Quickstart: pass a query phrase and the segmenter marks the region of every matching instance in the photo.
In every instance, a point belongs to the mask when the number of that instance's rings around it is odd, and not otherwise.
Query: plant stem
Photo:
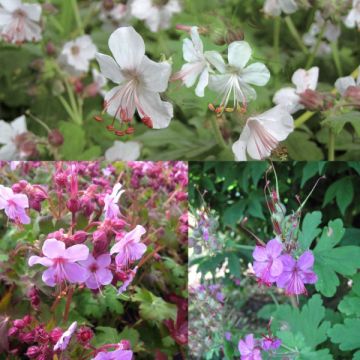
[[[26,112],[27,115],[31,117],[31,118],[37,122],[43,127],[44,127],[44,130],[45,128],[47,132],[51,132],[51,130],[42,120],[31,113],[30,110]]]
[[[65,310],[63,318],[64,323],[66,323],[68,319],[70,308],[71,303],[74,290],[73,286],[72,288],[71,286],[68,292],[65,308]]]
[[[334,131],[330,128],[329,130],[329,134],[328,151],[328,161],[334,161],[335,159],[335,141],[336,139]]]
[[[78,29],[80,33],[80,34],[84,34],[84,28],[82,22],[82,20],[80,15],[79,8],[77,2],[77,0],[71,0],[74,13],[76,22],[77,24]]]
[[[280,63],[280,41],[281,21],[281,17],[279,16],[275,18],[274,25],[273,44],[275,57],[275,61],[274,72],[276,75],[279,74],[281,68]]]
[[[306,69],[309,69],[313,64],[316,56],[320,47],[326,27],[326,22],[321,29],[320,33],[319,33],[317,41],[315,46],[309,57],[306,65]]]
[[[316,112],[312,112],[308,111],[304,113],[303,113],[299,118],[295,120],[295,126],[296,128],[300,127],[300,126],[311,118],[315,113]]]
[[[343,71],[341,62],[339,53],[338,42],[336,41],[331,43],[332,53],[334,62],[337,69],[338,75],[340,77],[344,76],[343,75]]]
[[[227,147],[221,132],[220,129],[216,116],[212,116],[210,119],[211,124],[215,138],[218,144],[222,149],[226,149]]]
[[[308,54],[308,50],[304,44],[301,37],[294,24],[290,16],[286,16],[285,19],[286,24],[291,34],[301,50],[302,50],[304,54]]]

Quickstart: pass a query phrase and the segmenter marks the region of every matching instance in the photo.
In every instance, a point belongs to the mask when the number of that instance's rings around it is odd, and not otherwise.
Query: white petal
[[[36,22],[39,22],[41,17],[42,8],[41,5],[37,4],[23,4],[21,8],[24,10],[29,18],[30,19]]]
[[[131,141],[127,142],[115,141],[113,146],[107,150],[105,154],[105,158],[106,160],[111,162],[116,161],[133,161],[137,160],[140,156],[141,151],[141,147],[140,143]]]
[[[141,36],[135,31],[133,27],[121,27],[112,33],[109,39],[109,47],[115,59],[120,66],[122,70],[132,70],[137,69],[140,65],[143,59],[145,52],[145,45],[143,40]]]
[[[199,61],[199,55],[196,51],[194,47],[194,45],[190,39],[184,39],[183,42],[183,57],[185,61],[190,62],[194,62]]]
[[[11,13],[10,13],[5,10],[1,8],[0,9],[0,29],[3,26],[5,26],[11,22],[12,21],[12,17]]]
[[[249,139],[250,134],[250,130],[246,124],[241,134],[239,139],[234,144],[233,143],[232,150],[235,156],[235,160],[238,161],[247,161],[246,151],[247,145],[247,143]]]
[[[124,79],[120,68],[113,58],[107,55],[99,53],[96,53],[96,58],[99,64],[101,73],[107,78],[115,83],[120,84]]]
[[[230,65],[240,69],[243,69],[249,61],[252,54],[252,50],[249,44],[245,41],[237,41],[230,44],[228,50],[228,61]]]
[[[4,9],[10,12],[12,12],[19,8],[21,5],[21,0],[0,0],[0,5],[3,6]]]
[[[273,102],[277,105],[281,105],[291,114],[292,114],[303,108],[303,106],[299,104],[300,99],[298,95],[296,94],[296,90],[293,88],[283,88],[275,93],[273,100]]]
[[[0,144],[7,144],[12,142],[12,138],[14,137],[15,133],[11,125],[3,120],[0,120]]]
[[[281,15],[281,10],[278,0],[266,0],[263,10],[264,10],[265,14],[272,16],[277,16]]]
[[[257,94],[254,88],[251,87],[251,86],[244,82],[240,79],[239,81],[241,92],[237,91],[238,95],[238,98],[242,98],[244,95],[247,102],[254,100],[257,98]]]
[[[296,71],[293,75],[292,80],[293,83],[296,87],[297,93],[301,93],[306,91],[307,89],[316,90],[319,74],[319,68],[317,67],[313,67],[307,71],[303,69],[300,69]]]
[[[198,28],[196,27],[192,27],[190,32],[192,41],[194,45],[196,52],[202,54],[203,52],[203,44],[198,32]]]
[[[13,128],[15,133],[17,134],[21,134],[27,132],[26,119],[24,115],[22,115],[14,120],[11,124],[12,128]]]
[[[169,62],[163,62],[157,63],[151,60],[146,56],[144,56],[141,64],[142,86],[147,90],[157,92],[163,92],[167,89],[171,72],[171,66]]]
[[[345,19],[344,22],[346,26],[346,27],[350,28],[354,28],[356,26],[357,20],[357,13],[355,9],[354,9],[350,11],[348,15]]]
[[[250,65],[244,69],[241,73],[241,79],[247,83],[248,83],[259,86],[263,86],[267,84],[270,79],[270,72],[268,68],[263,64],[258,62]]]
[[[143,91],[139,93],[139,101],[145,114],[151,118],[153,125],[153,129],[160,129],[168,127],[169,124],[173,116],[173,107],[170,103],[162,101],[158,93],[152,93],[147,91]],[[140,116],[143,117],[143,115]]]
[[[296,4],[295,0],[279,0],[279,3],[281,8],[283,12],[287,14],[291,14],[297,11],[298,7],[297,2]]]
[[[210,88],[219,94],[223,94],[227,89],[230,79],[233,76],[230,74],[224,74],[222,75],[212,75],[210,76],[209,85]]]
[[[194,85],[196,81],[199,76],[204,70],[205,67],[206,69],[206,64],[203,64],[198,62],[196,63],[187,63],[183,65],[180,71],[181,77],[180,77],[186,87],[190,87]]]
[[[152,8],[152,0],[133,0],[131,3],[131,14],[135,17],[141,20],[145,20],[148,16]]]
[[[352,86],[356,86],[356,84],[354,79],[352,76],[348,76],[346,77],[342,77],[338,79],[335,83],[335,86],[339,93],[343,96],[348,88],[348,87]]]
[[[19,158],[15,144],[11,143],[8,143],[0,148],[0,160],[8,161],[11,160],[15,160]]]
[[[215,51],[206,51],[204,55],[206,60],[213,66],[221,73],[225,73],[226,69],[226,65],[223,58],[219,52]]]
[[[207,68],[201,73],[198,84],[195,90],[195,94],[199,97],[204,97],[204,91],[207,86],[209,82],[209,73]]]

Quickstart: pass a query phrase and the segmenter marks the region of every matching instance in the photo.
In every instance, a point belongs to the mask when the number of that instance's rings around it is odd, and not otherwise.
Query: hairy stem
[[[331,129],[329,129],[329,133],[328,148],[328,160],[330,161],[334,161],[335,159],[335,143],[336,137],[334,131]]]
[[[297,44],[304,54],[308,54],[308,50],[304,44],[302,39],[290,16],[286,16],[285,18],[285,22],[290,32],[290,33],[296,42]]]

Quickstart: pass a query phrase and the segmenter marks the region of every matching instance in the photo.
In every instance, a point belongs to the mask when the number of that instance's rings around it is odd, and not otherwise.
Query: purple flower
[[[133,230],[125,234],[123,238],[116,243],[110,250],[110,254],[118,253],[115,259],[116,263],[119,268],[127,267],[130,263],[139,259],[142,257],[146,250],[146,245],[140,242],[142,235],[146,233],[146,230],[141,225],[137,225]]]
[[[226,331],[224,335],[225,335],[225,339],[228,341],[231,341],[232,334],[228,331]]]
[[[133,356],[133,352],[129,350],[124,350],[120,349],[110,352],[102,352],[98,353],[96,357],[93,359],[91,360],[131,360]]]
[[[266,338],[262,339],[261,345],[263,350],[266,351],[275,350],[279,348],[281,346],[282,342],[280,339],[271,337],[264,337]]]
[[[278,276],[282,273],[283,269],[283,264],[281,260],[281,253],[283,249],[282,244],[276,239],[271,239],[266,245],[266,247],[262,246],[256,246],[253,252],[253,256],[255,260],[253,267],[256,275],[260,282],[269,285],[277,280]]]
[[[245,340],[240,340],[238,346],[239,351],[241,356],[241,360],[262,360],[261,353],[260,349],[256,347],[256,343],[253,334],[250,334],[246,335]]]
[[[87,260],[90,251],[86,245],[80,244],[69,247],[65,250],[65,244],[61,241],[54,239],[48,239],[43,243],[42,251],[45,256],[43,257],[35,256],[31,256],[28,262],[29,266],[33,266],[35,264],[40,264],[47,267],[42,276],[42,280],[49,286],[54,286],[66,280],[72,283],[81,283],[86,281],[89,276],[89,272],[78,264],[75,261]]]
[[[55,345],[54,347],[54,351],[59,351],[57,350],[64,351],[68,346],[72,336],[76,330],[77,326],[77,322],[75,320],[70,326],[62,335]]]
[[[311,251],[309,250],[303,253],[298,260],[293,259],[290,255],[286,254],[281,257],[281,260],[283,264],[283,271],[277,280],[277,286],[285,289],[287,295],[297,295],[307,293],[306,289],[304,284],[313,284],[317,282],[317,275],[313,272],[312,268],[314,263],[314,257]]]
[[[118,291],[118,294],[120,294],[126,291],[127,287],[130,285],[134,278],[137,272],[138,267],[137,266],[132,270],[130,270]]]
[[[104,200],[104,208],[105,218],[112,219],[117,218],[120,214],[120,210],[118,204],[117,204],[120,198],[120,197],[125,190],[121,190],[122,186],[119,182],[113,187],[113,190],[111,194],[106,194]]]
[[[88,257],[85,261],[80,261],[79,264],[86,268],[90,274],[85,283],[88,288],[93,289],[98,289],[102,285],[106,285],[110,284],[113,278],[112,272],[108,268],[111,263],[111,258],[110,254],[103,254],[99,256],[95,259],[90,253]]]
[[[11,188],[3,187],[5,186],[0,185],[0,210],[4,210],[6,214],[9,218],[17,223],[26,224],[30,224],[30,218],[26,213],[25,209],[29,207],[29,202],[28,197],[24,194],[15,194]]]

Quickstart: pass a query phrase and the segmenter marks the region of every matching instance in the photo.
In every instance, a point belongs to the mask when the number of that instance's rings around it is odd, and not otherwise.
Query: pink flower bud
[[[89,234],[84,231],[77,231],[73,236],[73,243],[76,244],[80,244],[84,243],[87,239],[88,235]]]
[[[18,333],[19,329],[16,327],[11,327],[10,329],[9,327],[8,334],[9,337],[14,336]]]
[[[66,204],[69,211],[73,213],[75,213],[79,211],[80,207],[79,200],[76,198],[72,198],[68,200]]]
[[[54,344],[56,344],[62,335],[63,333],[62,329],[57,327],[52,330],[51,331],[49,335],[50,339],[50,341]]]
[[[124,350],[130,350],[131,348],[131,344],[129,340],[121,340],[119,344],[119,349]]]
[[[349,102],[349,103],[354,105],[355,107],[360,108],[360,86],[349,86],[345,93],[345,97]]]
[[[93,331],[88,327],[84,326],[83,326],[81,327],[80,327],[76,335],[77,339],[81,345],[86,345],[90,342],[94,335]]]
[[[324,109],[325,107],[325,100],[324,96],[320,93],[316,91],[309,89],[308,88],[305,92],[300,94],[300,104],[304,106],[307,110],[314,111],[320,111]]]
[[[56,53],[56,47],[53,42],[49,41],[46,45],[46,53],[51,56],[51,55],[55,55]]]
[[[36,346],[31,346],[27,349],[26,356],[28,356],[31,360],[31,358],[35,358],[39,355],[41,350],[40,351],[40,347]]]
[[[106,252],[109,246],[109,241],[107,235],[107,233],[103,230],[96,230],[93,234],[94,255],[98,255],[103,253]]]
[[[22,319],[18,319],[13,321],[13,325],[19,329],[23,329],[26,325],[24,321]]]
[[[21,333],[19,336],[19,338],[22,342],[30,344],[34,342],[35,336],[34,332],[32,330],[31,332],[25,333]]]
[[[48,136],[48,140],[51,145],[55,147],[60,147],[64,142],[64,138],[61,132],[57,129],[53,129],[53,130],[49,132]]]

